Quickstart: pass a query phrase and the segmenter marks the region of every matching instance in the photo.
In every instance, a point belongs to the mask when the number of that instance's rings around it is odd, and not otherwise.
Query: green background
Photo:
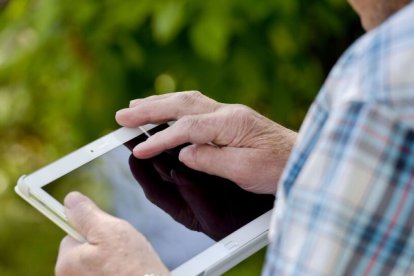
[[[194,0],[100,0],[0,0],[0,262],[0,275],[52,275],[59,242],[64,233],[14,194],[13,188],[19,176],[34,170],[118,127],[113,119],[115,111],[128,105],[129,100],[155,94],[185,90],[199,90],[216,100],[249,105],[274,120],[297,130],[311,102],[335,61],[349,44],[362,33],[357,17],[344,0],[210,0],[206,1]],[[262,266],[264,250],[230,271],[228,275],[259,275]]]

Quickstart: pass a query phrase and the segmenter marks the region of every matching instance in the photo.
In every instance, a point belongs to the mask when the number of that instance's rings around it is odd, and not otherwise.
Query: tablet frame
[[[138,128],[127,128],[123,127],[108,134],[90,143],[46,166],[28,175],[24,175],[20,177],[15,188],[16,193],[67,233],[80,242],[85,242],[84,237],[80,234],[69,224],[65,215],[63,205],[41,188],[48,184],[102,155],[140,135],[145,134],[157,125],[149,124]],[[268,244],[268,233],[271,214],[272,210],[270,210],[211,246],[202,252],[196,255],[172,271],[172,275],[218,275],[223,273]]]

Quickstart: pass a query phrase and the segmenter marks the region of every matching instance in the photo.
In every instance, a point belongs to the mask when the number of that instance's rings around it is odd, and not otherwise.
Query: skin
[[[349,0],[349,2],[354,9],[360,17],[363,28],[368,31],[373,29],[380,25],[383,22],[390,16],[399,10],[410,2],[412,0]]]
[[[206,97],[197,91],[175,93],[133,100],[128,108],[121,110],[116,114],[116,120],[121,126],[134,127],[149,123],[159,123],[176,120],[173,126],[153,136],[133,149],[133,154],[138,158],[149,158],[163,151],[185,143],[193,144],[180,150],[179,159],[188,167],[232,180],[244,189],[257,193],[275,193],[277,188],[276,184],[283,170],[296,138],[296,133],[277,124],[245,106],[219,103]],[[87,243],[82,244],[68,236],[62,239],[55,271],[57,275],[169,275],[168,271],[145,238],[126,222],[110,216],[99,209],[86,197],[78,193],[70,193],[65,200],[66,213],[69,221],[86,239]],[[406,5],[411,0],[348,0],[360,16],[363,27],[368,31],[379,25],[394,13]]]
[[[132,153],[138,158],[148,158],[156,155],[164,151],[186,143],[192,143],[180,151],[179,158],[188,167],[232,180],[244,189],[252,192],[274,194],[276,190],[277,181],[283,170],[296,138],[296,133],[277,124],[245,106],[218,103],[196,91],[190,91],[155,96],[132,102],[129,108],[119,111],[115,116],[119,124],[129,127],[135,127],[149,123],[161,123],[176,120],[175,124],[163,131],[157,133],[144,142],[135,147]]]
[[[88,198],[77,192],[72,192],[66,196],[64,203],[66,215],[71,223],[87,241],[86,243],[81,243],[69,236],[65,237],[60,244],[59,253],[55,269],[55,275],[109,275],[169,275],[169,271],[162,263],[146,239],[141,234],[136,231],[134,227],[127,222],[111,216],[102,211]]]

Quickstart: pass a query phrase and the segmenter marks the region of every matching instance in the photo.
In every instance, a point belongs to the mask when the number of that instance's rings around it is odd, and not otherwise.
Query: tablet
[[[153,134],[166,128],[168,124],[161,125],[147,125],[137,128],[121,128],[28,175],[21,176],[15,188],[17,193],[71,236],[80,241],[84,241],[83,237],[69,225],[64,213],[63,199],[66,194],[74,190],[82,192],[96,202],[98,206],[110,214],[128,221],[147,238],[161,259],[174,275],[215,275],[223,273],[264,246],[268,243],[267,235],[274,196],[254,194],[243,190],[228,180],[189,169],[178,160],[178,153],[183,146],[168,150],[153,158],[142,160],[135,158],[132,154],[132,149]]]

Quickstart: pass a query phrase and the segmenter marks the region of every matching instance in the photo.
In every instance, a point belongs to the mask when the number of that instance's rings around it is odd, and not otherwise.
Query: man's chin
[[[371,30],[376,28],[380,23],[376,23],[376,24],[371,20],[367,20],[361,19],[361,24],[364,30],[367,32],[371,31]]]

